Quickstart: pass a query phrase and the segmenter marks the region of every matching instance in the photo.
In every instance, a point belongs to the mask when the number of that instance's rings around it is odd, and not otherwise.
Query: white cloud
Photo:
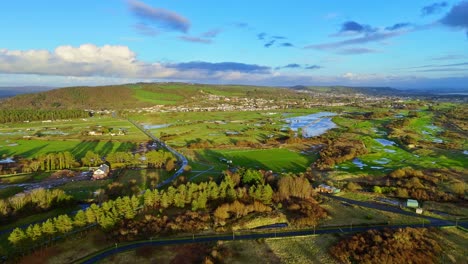
[[[431,85],[435,79],[424,78],[421,74],[414,76],[371,74],[346,72],[341,75],[330,75],[326,76],[308,72],[288,73],[277,71],[267,66],[230,62],[198,62],[166,63],[157,62],[149,63],[137,59],[137,54],[125,46],[119,46],[105,45],[100,47],[92,44],[85,44],[78,47],[68,46],[59,46],[54,51],[42,50],[16,50],[0,49],[0,85],[20,85],[25,84],[32,85],[36,84],[50,86],[95,85],[136,82],[141,81],[185,81],[189,82],[276,85],[353,85],[394,86],[398,87],[417,86],[418,82]],[[446,79],[447,83],[454,87],[466,86],[459,81],[468,78],[464,74],[451,76],[459,79]]]

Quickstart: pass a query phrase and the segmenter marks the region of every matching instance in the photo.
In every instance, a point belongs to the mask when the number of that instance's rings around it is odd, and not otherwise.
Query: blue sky
[[[468,88],[468,1],[337,1],[267,1],[161,0],[110,0],[52,1],[17,0],[3,2],[0,11],[2,35],[0,42],[0,86],[44,85],[49,86],[95,85],[144,81],[183,81],[203,83],[279,85],[319,85],[390,86],[400,88]]]

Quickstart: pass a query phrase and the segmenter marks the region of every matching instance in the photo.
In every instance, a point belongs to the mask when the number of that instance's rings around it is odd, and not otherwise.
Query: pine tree
[[[73,222],[74,226],[79,227],[81,227],[86,226],[87,222],[87,218],[86,214],[83,210],[79,210],[75,216],[74,215],[74,220]]]
[[[45,236],[49,238],[49,242],[50,241],[56,232],[56,231],[55,227],[53,223],[49,218],[47,221],[43,222],[41,228],[42,232]]]
[[[54,219],[54,223],[57,230],[59,232],[64,234],[72,230],[73,228],[73,223],[71,219],[68,215],[61,215],[55,218]]]
[[[24,244],[25,240],[26,242],[27,237],[26,233],[20,228],[15,228],[10,234],[8,238],[9,242],[13,244],[14,246],[18,247]]]
[[[265,185],[264,184],[261,196],[261,201],[265,204],[271,204],[273,194],[273,190],[269,184]]]

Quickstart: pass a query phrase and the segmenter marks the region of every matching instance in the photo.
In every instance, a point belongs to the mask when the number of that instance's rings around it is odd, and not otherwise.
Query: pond
[[[364,167],[368,165],[366,164],[361,160],[358,158],[354,158],[356,159],[353,159],[352,163],[358,167],[362,169]]]
[[[143,128],[146,129],[158,129],[168,127],[171,125],[169,124],[157,124],[153,125],[151,124],[143,124]]]
[[[392,141],[384,139],[380,139],[381,138],[377,139],[374,139],[382,145],[385,146],[389,146],[396,145],[396,143]]]
[[[288,127],[294,131],[302,130],[302,136],[306,138],[318,136],[323,134],[329,130],[338,126],[333,122],[332,123],[331,117],[336,115],[336,113],[328,112],[318,112],[320,113],[310,114],[310,115],[287,118],[284,120],[288,123]]]

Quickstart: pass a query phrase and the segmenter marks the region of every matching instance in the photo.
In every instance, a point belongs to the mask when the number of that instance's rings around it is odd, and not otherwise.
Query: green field
[[[332,119],[341,127],[347,128],[348,132],[341,135],[352,139],[358,139],[364,142],[369,152],[358,159],[365,164],[362,168],[350,161],[339,164],[336,168],[340,171],[345,173],[375,175],[383,175],[395,169],[409,166],[418,169],[436,168],[453,169],[462,171],[467,169],[466,156],[461,150],[450,150],[438,148],[436,144],[432,146],[426,146],[409,150],[404,146],[399,145],[393,140],[387,136],[388,132],[384,125],[397,117],[390,117],[378,118],[371,120],[364,120],[352,119],[337,116]],[[404,128],[405,133],[413,135],[419,140],[430,143],[436,139],[441,139],[444,141],[452,141],[454,140],[442,137],[438,133],[444,129],[433,125],[436,120],[433,114],[422,111],[418,112],[420,117],[412,119],[409,125]],[[378,142],[378,139],[391,140],[394,144],[386,147]],[[396,113],[404,116],[407,114],[406,110]],[[466,140],[459,143],[466,148]]]
[[[72,196],[75,200],[84,201],[95,198],[94,192],[100,189],[105,189],[112,181],[110,178],[105,180],[87,181],[82,181],[70,182],[60,186],[57,188],[64,190],[68,194]]]
[[[271,137],[280,137],[287,134],[280,131],[285,125],[284,115],[286,114],[290,117],[319,112],[321,109],[302,109],[287,111],[282,110],[276,111],[259,111],[215,112],[177,112],[150,114],[144,114],[130,117],[143,125],[170,125],[166,127],[149,129],[151,132],[158,137],[162,135],[167,135],[164,139],[168,144],[176,146],[185,146],[189,144],[207,141],[211,146],[222,145],[234,145],[238,142],[247,141],[257,143],[262,142]]]
[[[0,144],[5,144],[0,147],[0,155],[11,156],[18,155],[27,158],[33,158],[43,154],[57,152],[63,152],[68,151],[72,153],[76,158],[80,159],[85,155],[87,151],[93,151],[102,155],[106,155],[116,151],[126,151],[131,150],[136,147],[134,142],[106,141],[93,140],[91,141],[65,140],[27,140],[21,139],[19,140],[9,140],[0,142]]]
[[[129,169],[122,172],[123,173],[117,177],[116,181],[121,183],[126,184],[133,180],[135,180],[138,187],[142,190],[153,188],[155,186],[151,186],[150,179],[152,177],[156,177],[160,180],[158,182],[164,181],[173,174],[161,169],[141,169],[135,170]]]
[[[226,169],[227,167],[226,163],[220,160],[223,159],[232,160],[232,165],[250,168],[269,170],[272,170],[276,172],[304,172],[306,169],[316,158],[315,156],[301,154],[292,150],[284,149],[257,149],[253,150],[249,149],[247,150],[204,150],[196,151],[196,156],[194,162],[198,161],[208,163],[215,166],[219,170]]]
[[[158,105],[172,105],[176,104],[182,100],[184,99],[184,97],[179,95],[168,93],[156,93],[152,91],[143,89],[139,87],[138,88],[134,88],[134,97],[140,101],[146,102]]]

